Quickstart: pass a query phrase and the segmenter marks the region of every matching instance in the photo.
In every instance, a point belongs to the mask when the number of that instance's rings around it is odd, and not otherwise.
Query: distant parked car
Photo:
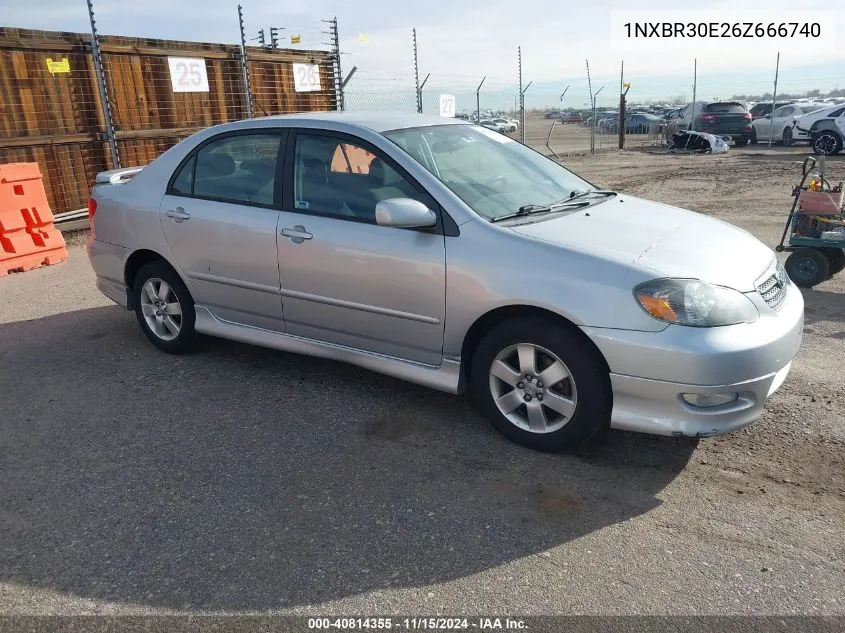
[[[510,119],[506,118],[495,118],[492,122],[502,125],[505,129],[506,132],[515,132],[518,128],[518,123]]]
[[[698,102],[685,106],[679,121],[681,127],[691,128],[696,131],[709,133],[719,136],[729,137],[738,148],[748,144],[753,134],[751,114],[744,104],[734,101],[716,101],[714,102]]]
[[[563,115],[564,114],[558,111],[554,111],[546,113],[545,118],[548,119],[560,119]]]
[[[562,122],[567,123],[582,123],[583,118],[580,112],[566,112],[562,118]]]
[[[480,125],[487,128],[503,134],[508,131],[508,127],[503,124],[491,119],[483,119],[480,121]]]
[[[792,145],[794,141],[793,130],[793,122],[798,118],[806,114],[817,111],[824,107],[820,104],[788,104],[777,109],[770,115],[766,115],[752,121],[752,131],[751,142],[768,141],[771,135],[773,141],[782,143],[786,146]]]
[[[760,102],[752,106],[749,110],[753,120],[763,117],[773,112],[772,101],[767,102]],[[783,101],[779,102],[776,102],[774,108],[775,110],[793,103],[792,101]]]
[[[625,134],[646,134],[657,130],[662,122],[661,118],[652,114],[644,113],[634,113],[626,115],[625,124]],[[618,116],[616,120],[608,119],[602,130],[608,133],[616,133],[619,127]]]
[[[843,139],[845,139],[845,105],[836,105],[803,115],[793,121],[792,132],[794,140],[808,140],[815,154],[827,155],[838,154],[843,148]]]

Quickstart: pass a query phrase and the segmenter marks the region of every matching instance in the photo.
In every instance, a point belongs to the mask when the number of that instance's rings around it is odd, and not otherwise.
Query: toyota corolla
[[[342,361],[450,393],[471,392],[480,410],[497,429],[516,442],[545,451],[575,446],[605,427],[668,435],[704,436],[737,430],[759,418],[764,403],[786,378],[802,337],[804,302],[769,248],[740,228],[703,215],[599,188],[511,138],[461,120],[400,114],[317,113],[246,120],[205,129],[176,145],[145,167],[100,173],[88,207],[93,229],[87,248],[100,291],[134,313],[147,339],[164,352],[187,352],[198,333]]]

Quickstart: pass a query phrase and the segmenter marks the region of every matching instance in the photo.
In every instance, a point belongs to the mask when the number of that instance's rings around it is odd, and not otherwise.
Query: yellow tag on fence
[[[291,44],[300,44],[301,42],[301,36],[298,34],[292,34],[291,37]]]
[[[69,61],[67,58],[64,58],[60,61],[55,61],[50,58],[46,58],[46,62],[48,70],[51,74],[67,73],[71,72]]]

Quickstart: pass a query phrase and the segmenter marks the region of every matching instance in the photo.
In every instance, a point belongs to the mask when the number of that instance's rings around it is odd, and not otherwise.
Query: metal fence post
[[[241,41],[240,48],[241,55],[242,77],[243,84],[246,96],[246,100],[247,118],[253,118],[253,108],[247,57],[245,33],[242,6],[239,4],[237,8],[238,12],[239,25]]]
[[[476,103],[477,107],[476,114],[476,124],[480,123],[480,91],[483,84],[486,79],[486,76],[484,76],[481,81],[477,88],[476,93]]]
[[[624,91],[624,59],[621,63],[620,78],[620,93],[619,110],[618,133],[618,149],[624,149],[625,136],[626,130],[626,99]]]
[[[595,127],[596,121],[595,104],[595,100],[592,92],[591,81],[588,58],[586,61],[586,69],[588,85],[588,90],[590,98],[590,102],[592,109],[590,121],[590,149],[591,153],[595,153]]]
[[[422,92],[425,85],[430,76],[430,73],[428,73],[423,81],[420,85],[418,91],[418,111],[421,115],[423,112],[423,107]]]
[[[91,47],[94,60],[101,104],[103,110],[106,129],[106,135],[110,148],[113,164],[115,168],[121,168],[119,153],[116,141],[115,132],[105,78],[94,13],[93,4],[92,0],[87,0],[88,9],[92,35]]]
[[[774,87],[772,101],[772,111],[770,117],[769,147],[773,146],[772,145],[773,139],[772,140],[773,131],[774,113],[777,93],[777,89],[779,66],[779,53],[778,51],[776,62],[776,69],[774,81]]]
[[[331,40],[330,45],[332,53],[332,66],[334,77],[334,85],[336,97],[336,109],[340,111],[345,109],[343,90],[346,84],[343,77],[341,66],[341,55],[339,39],[339,35],[336,16],[329,20],[323,20],[329,24],[329,35]]]
[[[519,104],[520,142],[524,144],[525,142],[525,121],[524,98],[524,93],[522,85],[522,67],[521,46],[518,46],[518,72],[519,94]]]
[[[697,82],[697,57],[694,60],[694,72],[693,93],[693,97],[690,116],[690,130],[695,131],[695,118],[696,104]]]
[[[422,114],[421,87],[419,81],[418,52],[417,44],[416,29],[412,27],[413,51],[414,72],[415,84],[415,91],[417,103],[417,112]]]

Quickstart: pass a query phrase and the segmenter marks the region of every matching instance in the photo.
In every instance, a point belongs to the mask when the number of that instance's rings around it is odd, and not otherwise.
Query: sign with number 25
[[[320,79],[319,66],[315,64],[309,64],[293,63],[292,67],[294,78],[294,88],[296,92],[313,92],[321,90],[320,83]]]
[[[168,57],[168,62],[173,92],[209,92],[209,88],[206,67],[205,59],[201,58],[186,58]]]

